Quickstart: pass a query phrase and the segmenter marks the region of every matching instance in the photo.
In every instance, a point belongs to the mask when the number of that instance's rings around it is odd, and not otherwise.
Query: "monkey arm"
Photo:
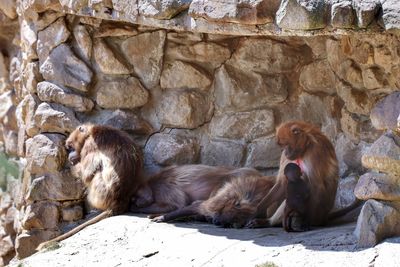
[[[196,201],[189,205],[184,207],[173,211],[163,215],[153,218],[152,221],[159,222],[168,222],[179,218],[197,215],[201,215],[199,211],[200,206],[203,201]]]
[[[76,166],[79,168],[81,178],[83,182],[87,185],[90,183],[97,172],[102,170],[102,160],[100,156],[96,153],[90,153],[84,157],[80,163]]]
[[[265,218],[266,216],[267,211],[268,207],[277,202],[280,203],[284,201],[286,196],[286,183],[284,179],[280,179],[272,188],[269,192],[261,201],[258,205],[257,208],[256,218]]]

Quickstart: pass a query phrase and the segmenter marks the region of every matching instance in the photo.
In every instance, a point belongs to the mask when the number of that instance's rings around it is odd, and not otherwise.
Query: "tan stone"
[[[16,7],[16,1],[12,0],[3,0],[5,1],[0,1],[0,10],[7,16],[11,19],[13,19],[17,18]]]
[[[17,253],[17,257],[20,259],[27,257],[31,255],[36,252],[36,249],[39,244],[43,242],[51,239],[59,235],[60,233],[59,231],[45,230],[33,229],[35,230],[27,231],[25,230],[17,236],[15,244],[15,248]]]
[[[49,26],[43,30],[38,32],[37,51],[41,64],[48,57],[51,51],[62,43],[66,42],[70,35],[70,33],[66,26],[65,21],[62,16]]]
[[[138,0],[138,6],[139,14],[143,16],[150,17],[158,19],[170,19],[178,14],[183,11],[189,8],[190,1],[186,0],[158,0],[149,2],[145,0]]]
[[[64,147],[64,143],[65,137],[59,134],[40,134],[31,138],[26,141],[26,149],[27,169],[30,173],[40,175],[47,173],[55,173],[59,172],[64,164],[66,157],[66,152]]]
[[[106,22],[108,21],[103,21],[100,27],[96,27],[96,28],[93,34],[93,37],[97,38],[106,37],[117,37],[121,36],[124,37],[129,36],[133,36],[138,34],[138,32],[134,26],[130,24],[115,23],[114,21]]]
[[[354,192],[357,198],[364,200],[372,199],[392,201],[400,201],[400,176],[388,175],[383,173],[369,172],[362,175],[359,180],[356,187]]]
[[[340,122],[341,128],[347,137],[354,142],[358,143],[362,140],[368,142],[374,142],[378,138],[381,133],[381,131],[374,129],[368,117],[351,113],[344,108],[343,108],[341,112],[341,117]]]
[[[101,81],[96,84],[96,101],[99,106],[105,108],[122,108],[131,109],[145,105],[148,101],[149,95],[148,91],[143,87],[141,83],[136,77],[131,77],[127,79],[123,78],[118,79],[114,79],[110,81],[106,80]]]
[[[82,219],[83,217],[83,210],[82,206],[76,205],[75,206],[63,208],[61,212],[62,212],[62,217],[63,221],[70,222],[76,221]]]
[[[242,139],[249,141],[273,133],[275,128],[275,124],[273,111],[268,109],[262,109],[264,110],[259,110],[247,112],[243,112],[231,114],[224,114],[221,116],[214,116],[210,123],[210,135],[214,137],[219,137],[233,139]]]
[[[9,236],[2,237],[0,240],[0,257],[6,256],[8,254],[14,251],[14,243],[11,237],[11,236],[7,235]]]
[[[101,72],[105,74],[117,75],[120,74],[128,74],[131,72],[121,61],[117,59],[114,53],[110,47],[101,39],[94,39],[93,50],[95,60]]]
[[[180,61],[176,61],[172,62],[167,62],[164,66],[161,76],[160,80],[160,84],[162,88],[166,88],[168,89],[173,88],[177,89],[181,88],[186,89],[204,89],[208,88],[211,84],[211,80],[209,76],[204,71],[199,68],[187,63]]]
[[[39,71],[39,62],[35,61],[37,62],[31,62],[26,65],[22,72],[21,79],[22,84],[28,92],[33,94],[37,92],[36,91],[37,83],[43,80],[43,79]]]
[[[53,202],[38,202],[27,205],[24,216],[22,223],[23,228],[27,230],[36,229],[56,229],[58,225],[60,215],[57,204]]]
[[[370,97],[365,91],[354,89],[341,82],[337,87],[337,93],[342,99],[345,103],[347,110],[353,113],[365,115],[369,115],[373,106],[374,102],[374,98]]]
[[[39,105],[40,101],[37,97],[36,95],[28,95],[24,97],[24,98],[18,105],[16,109],[16,114],[18,127],[21,128],[25,128],[27,134],[32,137],[38,131],[35,125],[34,119],[34,115],[38,105]]]
[[[305,91],[312,93],[321,92],[325,93],[332,94],[336,93],[336,80],[334,72],[331,69],[327,60],[320,60],[322,61],[317,61],[305,66],[302,70],[300,76],[300,83],[303,87]]]
[[[81,57],[87,61],[90,61],[92,54],[92,46],[93,46],[91,37],[87,29],[84,25],[77,25],[73,30],[73,34],[77,43],[78,50]]]
[[[370,113],[371,124],[377,129],[382,130],[395,130],[397,127],[397,123],[398,123],[397,119],[400,114],[400,92],[395,92],[378,101]]]
[[[129,38],[124,41],[121,46],[123,52],[125,56],[132,65],[136,74],[137,74],[146,88],[150,89],[157,85],[158,85],[162,68],[164,45],[166,37],[166,32],[162,30],[144,33]]]
[[[385,71],[377,67],[373,67],[367,69],[362,72],[363,81],[365,88],[370,90],[375,89],[382,88],[389,85],[386,79],[386,76]]]

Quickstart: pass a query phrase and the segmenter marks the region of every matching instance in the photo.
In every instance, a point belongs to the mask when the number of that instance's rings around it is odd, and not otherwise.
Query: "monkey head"
[[[284,173],[287,178],[289,182],[295,182],[299,179],[301,179],[302,172],[300,167],[297,164],[293,163],[289,163],[285,166],[284,171]]]
[[[94,125],[88,124],[84,124],[79,126],[70,134],[65,143],[65,146],[69,155],[68,158],[70,162],[72,165],[76,165],[80,160],[80,153],[83,146],[86,140],[90,135],[92,126]]]
[[[233,183],[228,183],[213,197],[209,199],[203,203],[206,211],[205,216],[208,220],[217,225],[224,227],[242,228],[253,217],[257,210],[257,206],[251,200],[251,192],[244,192],[247,190],[241,190],[241,188],[237,188]]]
[[[310,127],[314,127],[308,123],[297,121],[291,121],[283,124],[279,126],[276,132],[276,136],[278,145],[282,147],[284,151],[285,156],[290,160],[295,160],[303,157],[305,152],[311,143],[311,141],[307,131]]]

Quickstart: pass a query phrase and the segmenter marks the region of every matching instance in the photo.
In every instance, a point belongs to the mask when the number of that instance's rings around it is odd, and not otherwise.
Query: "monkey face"
[[[302,157],[307,149],[310,143],[310,141],[305,128],[302,124],[295,122],[289,122],[280,126],[277,130],[277,135],[276,133],[277,141],[278,145],[282,147],[284,151],[285,156],[290,160],[295,160]]]
[[[69,136],[66,141],[65,145],[66,149],[69,154],[68,158],[72,165],[73,165],[77,164],[80,160],[80,153],[86,139],[89,137],[90,133],[90,125],[82,125],[78,127],[69,135]]]

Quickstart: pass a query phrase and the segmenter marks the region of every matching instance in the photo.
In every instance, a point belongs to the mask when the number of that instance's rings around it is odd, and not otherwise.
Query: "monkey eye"
[[[295,135],[298,135],[301,131],[301,130],[297,128],[293,128],[295,129],[292,129],[292,133]]]

